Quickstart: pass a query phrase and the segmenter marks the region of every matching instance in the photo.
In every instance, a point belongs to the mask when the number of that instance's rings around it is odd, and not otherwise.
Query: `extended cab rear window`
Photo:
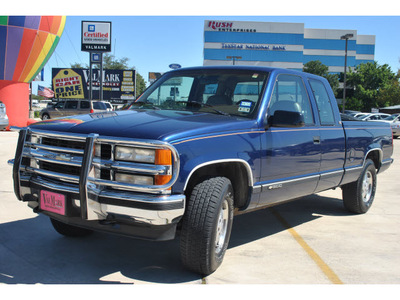
[[[318,109],[319,118],[320,118],[321,125],[334,125],[335,123],[334,113],[332,107],[331,101],[329,97],[328,93],[324,85],[321,81],[314,79],[309,79],[309,80],[313,93]]]

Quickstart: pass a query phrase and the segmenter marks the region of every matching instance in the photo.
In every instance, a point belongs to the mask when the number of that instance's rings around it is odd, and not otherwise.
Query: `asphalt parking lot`
[[[398,186],[400,175],[400,138],[394,141],[394,164],[385,172],[378,176],[378,186],[374,204],[366,215],[351,215],[343,207],[340,189],[328,191],[293,202],[235,217],[231,240],[222,266],[213,274],[205,278],[184,270],[180,262],[178,240],[163,242],[149,242],[100,233],[96,233],[86,238],[67,238],[56,233],[46,216],[36,214],[23,203],[18,201],[14,194],[11,176],[12,168],[7,165],[7,159],[13,158],[17,139],[17,132],[2,132],[0,138],[0,283],[9,284],[102,284],[110,283],[141,284],[175,283],[182,284],[400,284],[400,211]]]

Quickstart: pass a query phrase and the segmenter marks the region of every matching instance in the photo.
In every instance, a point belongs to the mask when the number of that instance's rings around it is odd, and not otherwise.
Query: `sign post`
[[[103,52],[111,52],[111,22],[87,21],[82,21],[82,36],[81,51],[90,52],[90,72],[89,100],[92,100],[93,96],[92,89],[93,91],[93,73],[92,68],[93,64],[100,64],[100,100],[103,100]]]

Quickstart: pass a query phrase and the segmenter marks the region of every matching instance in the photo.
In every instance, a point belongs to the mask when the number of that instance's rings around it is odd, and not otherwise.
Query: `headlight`
[[[155,150],[153,149],[149,149],[135,148],[123,146],[116,146],[115,149],[115,160],[130,161],[148,163],[154,163],[155,161]]]
[[[115,173],[115,180],[119,182],[123,182],[138,185],[153,185],[154,183],[153,177],[147,176],[136,175],[121,173]]]

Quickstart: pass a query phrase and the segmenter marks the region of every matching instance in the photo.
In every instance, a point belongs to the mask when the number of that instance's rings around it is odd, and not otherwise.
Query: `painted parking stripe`
[[[292,236],[300,245],[317,265],[321,270],[333,284],[343,284],[343,283],[336,274],[322,259],[304,240],[292,227],[274,208],[269,208],[272,213],[281,223],[289,232]]]

